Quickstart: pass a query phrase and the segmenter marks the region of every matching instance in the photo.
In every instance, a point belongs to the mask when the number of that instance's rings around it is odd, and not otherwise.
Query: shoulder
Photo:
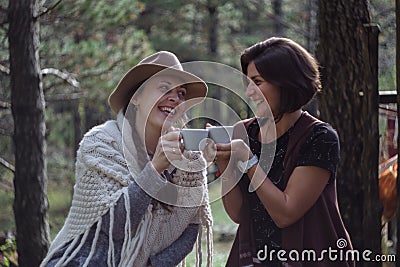
[[[114,120],[110,120],[108,121],[107,121],[102,124],[95,126],[85,133],[82,140],[89,139],[92,137],[109,138],[121,134],[121,132],[116,121]]]
[[[331,172],[331,180],[335,177],[336,173],[336,169],[340,159],[340,150],[338,134],[330,124],[322,122],[314,126],[311,132],[302,145],[297,160],[297,166],[316,166],[327,170]]]
[[[94,149],[102,144],[112,145],[113,147],[116,146],[122,142],[122,137],[121,132],[116,121],[114,120],[109,120],[102,124],[96,126],[92,128],[87,132],[84,135],[82,139],[79,144],[79,149],[84,150],[88,149],[90,150]]]
[[[304,157],[308,156],[314,158],[333,158],[337,161],[340,153],[340,147],[339,138],[337,133],[335,129],[327,123],[323,122],[315,125],[310,133],[302,145],[300,150],[300,154]]]
[[[89,130],[89,131],[84,134],[84,138],[89,136],[106,134],[108,135],[112,135],[117,133],[120,132],[118,125],[116,120],[109,120],[99,125],[95,126]]]
[[[308,151],[313,151],[314,154],[316,150],[337,150],[337,153],[339,153],[340,146],[339,139],[338,135],[336,131],[329,123],[322,122],[315,125],[308,136],[305,140],[301,147],[300,153],[305,153]]]
[[[329,124],[325,122],[322,122],[315,125],[309,136],[309,141],[321,140],[330,141],[334,141],[339,142],[339,137],[336,130]]]

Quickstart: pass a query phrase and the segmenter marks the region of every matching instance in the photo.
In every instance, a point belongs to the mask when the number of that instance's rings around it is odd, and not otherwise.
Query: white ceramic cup
[[[186,150],[199,151],[204,149],[205,143],[206,138],[207,140],[208,134],[208,130],[206,129],[193,129],[185,128],[181,130],[181,134],[183,138],[183,140],[184,146]]]
[[[209,132],[209,137],[216,143],[230,143],[231,139],[232,141],[233,130],[233,126],[213,126],[207,128]]]

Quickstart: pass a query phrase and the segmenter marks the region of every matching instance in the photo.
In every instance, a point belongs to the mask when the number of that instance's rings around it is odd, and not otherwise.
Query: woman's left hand
[[[234,139],[228,144],[216,144],[217,151],[216,153],[215,160],[217,164],[221,171],[224,171],[228,167],[232,166],[236,167],[238,161],[246,161],[252,157],[251,151],[249,147],[243,140],[239,139]]]
[[[241,139],[233,139],[230,144],[231,148],[231,152],[234,160],[236,161],[240,160],[241,161],[245,161],[251,158],[252,157],[252,153],[248,145]],[[218,149],[218,144],[217,146],[217,151]]]

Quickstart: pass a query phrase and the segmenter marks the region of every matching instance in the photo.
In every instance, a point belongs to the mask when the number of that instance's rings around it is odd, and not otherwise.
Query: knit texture
[[[201,224],[207,227],[207,241],[212,241],[212,235],[211,229],[212,223],[212,218],[208,202],[208,195],[205,171],[206,163],[200,153],[185,151],[184,156],[187,160],[185,161],[189,169],[198,170],[204,170],[195,172],[188,172],[177,169],[170,182],[176,186],[177,194],[176,206],[170,208],[169,210],[163,207],[158,202],[154,205],[152,213],[152,219],[149,227],[148,234],[145,239],[144,243],[135,261],[133,266],[146,266],[147,260],[150,256],[156,254],[164,249],[180,236],[189,224]],[[208,242],[208,256],[207,266],[211,266],[212,244]],[[201,262],[199,260],[196,265],[201,266]],[[197,249],[199,249],[201,244],[198,244]]]
[[[159,181],[139,181],[134,179],[140,175],[141,170],[138,163],[134,161],[137,157],[135,148],[129,150],[131,157],[129,167],[123,152],[122,130],[123,116],[120,112],[118,121],[109,121],[102,125],[95,127],[85,135],[81,142],[77,155],[76,168],[76,181],[71,209],[63,227],[52,243],[48,253],[40,266],[45,266],[55,252],[69,243],[68,248],[56,266],[66,266],[83,245],[91,227],[96,224],[96,233],[92,242],[92,247],[84,266],[88,264],[96,248],[96,244],[102,224],[102,216],[109,212],[110,217],[109,232],[110,236],[109,241],[108,266],[115,266],[115,257],[120,257],[119,266],[145,266],[149,256],[161,251],[175,241],[191,223],[199,223],[206,227],[208,234],[208,266],[211,266],[212,244],[212,235],[211,231],[212,221],[208,197],[205,168],[199,169],[202,171],[192,172],[177,170],[170,181],[179,186],[176,206],[169,211],[162,207],[157,201],[153,201],[153,205],[149,205],[142,220],[137,229],[132,229],[130,222],[130,205],[127,187],[134,180],[140,185],[145,183],[147,193],[153,197],[164,182],[160,177]],[[120,197],[124,201],[126,216],[126,222],[116,222],[125,224],[125,232],[121,255],[114,255],[113,227],[114,223],[114,206]],[[204,159],[199,154],[186,152],[185,156],[194,164],[204,164]],[[198,203],[199,205],[180,207],[178,203]],[[199,264],[201,264],[201,242],[197,247],[197,251],[200,256]],[[201,231],[199,231],[199,241],[201,241]],[[155,182],[159,186],[154,186]]]

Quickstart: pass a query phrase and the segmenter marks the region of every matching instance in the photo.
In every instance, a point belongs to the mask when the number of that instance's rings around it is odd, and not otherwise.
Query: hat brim
[[[193,99],[193,100],[198,99],[198,101],[190,101],[193,103],[198,103],[206,96],[208,88],[205,82],[198,77],[188,72],[171,67],[153,64],[141,64],[143,65],[138,65],[129,70],[123,77],[110,95],[108,101],[110,106],[114,112],[118,113],[120,109],[124,108],[128,103],[141,84],[155,74],[170,75],[176,76],[182,79],[182,84],[186,84],[186,100]]]

